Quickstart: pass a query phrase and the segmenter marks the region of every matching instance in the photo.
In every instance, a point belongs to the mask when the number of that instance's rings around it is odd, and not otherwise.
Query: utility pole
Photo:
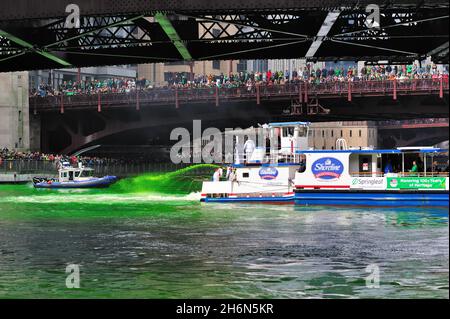
[[[194,61],[190,61],[189,63],[190,67],[190,81],[193,82],[194,80],[194,72],[193,70],[195,61],[194,63]]]

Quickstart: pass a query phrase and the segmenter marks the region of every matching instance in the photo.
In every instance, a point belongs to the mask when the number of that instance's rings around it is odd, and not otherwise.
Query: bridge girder
[[[82,10],[83,15],[110,16],[118,13],[133,14],[145,12],[149,13],[157,11],[170,12],[228,12],[247,10],[252,11],[282,10],[311,9],[328,11],[337,8],[364,8],[370,4],[376,4],[383,8],[448,8],[448,2],[441,0],[389,0],[363,0],[353,1],[331,0],[250,0],[246,1],[238,0],[217,1],[205,0],[151,0],[118,1],[104,0],[77,0],[76,2]],[[71,0],[42,0],[38,1],[20,0],[2,0],[0,15],[0,21],[60,18],[66,16],[66,6],[75,2]]]
[[[81,11],[80,26],[76,28],[66,28],[65,6],[69,1],[40,0],[38,8],[30,2],[25,10],[15,14],[11,8],[18,10],[20,1],[3,0],[0,6],[0,71],[61,68],[59,61],[67,61],[68,66],[80,67],[99,65],[181,61],[186,58],[176,47],[184,46],[193,60],[292,58],[305,57],[314,42],[322,43],[309,60],[350,60],[406,62],[425,58],[428,54],[437,62],[448,62],[449,3],[441,1],[420,1],[390,1],[388,6],[384,1],[359,1],[354,3],[328,0],[316,1],[261,1],[257,3],[240,1],[228,1],[223,3],[199,0],[195,1],[135,1],[131,2],[107,1],[78,1]],[[369,2],[381,4],[380,28],[368,28],[366,6]],[[340,13],[327,35],[318,39],[318,34],[329,12],[337,7]],[[179,40],[174,41],[154,18],[163,11],[179,36]],[[22,46],[23,41],[31,46]],[[43,12],[42,7],[51,9]],[[12,38],[21,40],[12,42]]]

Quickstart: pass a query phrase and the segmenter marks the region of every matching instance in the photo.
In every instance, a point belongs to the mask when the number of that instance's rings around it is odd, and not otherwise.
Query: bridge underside
[[[192,128],[192,120],[202,120],[204,127],[216,127],[220,129],[253,126],[274,121],[290,121],[297,120],[320,121],[369,120],[373,121],[392,119],[427,118],[449,117],[448,100],[448,94],[443,99],[433,96],[401,96],[395,101],[388,97],[384,98],[354,98],[351,103],[343,99],[327,99],[320,103],[330,112],[313,114],[291,114],[291,100],[263,101],[257,106],[255,102],[239,103],[222,103],[218,106],[212,103],[208,104],[181,104],[178,109],[173,106],[163,106],[141,105],[138,111],[134,105],[119,108],[107,107],[98,112],[96,108],[72,110],[66,108],[64,114],[58,114],[57,109],[53,112],[38,112],[33,119],[41,122],[41,147],[43,152],[70,153],[91,145],[118,143],[122,140],[125,145],[133,141],[139,144],[145,144],[148,139],[157,138],[167,143],[172,129],[177,127]]]
[[[430,146],[438,144],[449,140],[448,126],[446,127],[438,127],[411,129],[389,129],[379,130],[379,144],[380,148],[408,147],[409,146]]]
[[[65,9],[72,1],[50,0],[35,2],[20,0],[3,0],[0,5],[0,72],[37,69],[160,62],[176,62],[186,60],[206,60],[292,58],[306,57],[310,60],[342,60],[385,61],[402,63],[430,56],[436,62],[448,62],[449,40],[448,1],[415,1],[411,0],[346,2],[342,1],[287,1],[243,1],[231,0],[212,3],[204,0],[180,1],[97,1],[77,0],[81,16],[79,25],[67,25]],[[370,3],[378,4],[381,10],[379,27],[370,19],[365,7]]]

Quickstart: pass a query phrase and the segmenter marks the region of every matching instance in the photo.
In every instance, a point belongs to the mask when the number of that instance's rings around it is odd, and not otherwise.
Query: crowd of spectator
[[[212,87],[227,88],[244,87],[251,88],[257,84],[276,85],[305,81],[315,84],[331,82],[397,80],[402,81],[410,79],[436,79],[443,78],[448,79],[448,65],[439,71],[436,64],[421,67],[415,63],[410,65],[388,65],[364,66],[359,70],[355,67],[345,67],[316,68],[308,66],[300,70],[285,71],[249,72],[242,72],[230,74],[211,75],[192,75],[185,73],[170,73],[165,87],[174,87],[193,88]],[[79,81],[65,81],[55,90],[49,85],[41,84],[37,90],[33,89],[30,95],[43,97],[47,96],[108,93],[127,93],[137,90],[150,90],[156,87],[146,79],[142,78],[138,79],[113,78],[105,80]]]
[[[0,166],[7,161],[37,161],[54,163],[56,168],[63,162],[68,162],[72,165],[76,165],[80,162],[85,166],[91,167],[98,166],[115,165],[138,164],[153,162],[158,162],[142,156],[140,157],[135,156],[127,157],[103,158],[104,157],[76,156],[68,156],[42,153],[38,152],[24,152],[11,150],[4,148],[0,150]]]
[[[395,120],[379,121],[376,123],[380,126],[393,125],[404,125],[419,124],[417,125],[426,124],[449,124],[449,118],[425,118],[423,119],[400,120]]]
[[[37,89],[33,88],[30,93],[31,96],[39,96],[43,97],[48,96],[53,96],[64,95],[69,96],[81,94],[113,93],[128,93],[137,89],[148,89],[150,85],[149,81],[143,78],[135,80],[136,79],[118,78],[113,78],[106,80],[65,81],[55,90],[50,84],[41,83]]]

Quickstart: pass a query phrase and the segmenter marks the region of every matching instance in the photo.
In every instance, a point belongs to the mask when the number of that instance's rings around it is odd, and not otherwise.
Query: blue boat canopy
[[[394,149],[386,150],[377,150],[371,149],[363,150],[358,149],[356,150],[301,150],[296,152],[296,154],[309,154],[326,153],[330,154],[331,153],[352,153],[371,154],[375,153],[378,154],[399,154],[402,152],[399,150]]]
[[[301,126],[309,126],[312,124],[309,122],[280,122],[278,123],[269,123],[269,126],[272,127],[284,127]]]
[[[403,152],[411,152],[430,153],[444,153],[449,151],[446,149],[431,147],[399,147],[397,149]]]
[[[406,148],[388,149],[372,149],[338,150],[304,150],[296,151],[296,154],[303,154],[332,153],[349,153],[372,154],[390,154],[413,153],[445,153],[449,150],[439,148],[425,147],[404,147]]]

